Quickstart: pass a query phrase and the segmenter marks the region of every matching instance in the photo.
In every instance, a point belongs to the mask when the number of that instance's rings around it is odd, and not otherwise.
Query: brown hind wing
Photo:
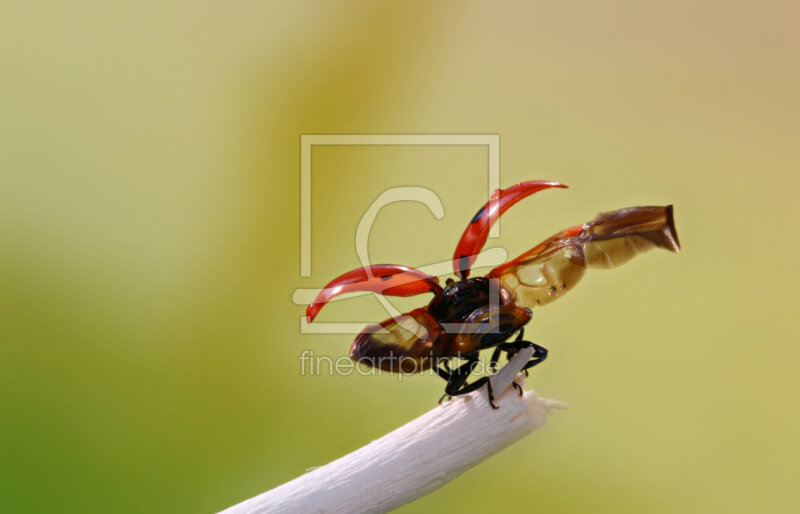
[[[549,303],[571,290],[582,277],[587,268],[609,269],[623,264],[637,255],[653,248],[662,248],[675,252],[681,250],[674,224],[672,206],[642,206],[601,213],[588,223],[570,228],[551,237],[517,258],[491,271],[488,276],[500,279],[501,283],[515,295],[517,304],[531,308]]]
[[[445,334],[444,329],[423,307],[394,318],[390,318],[378,324],[368,325],[355,339],[351,347],[350,358],[367,366],[393,372],[413,373],[423,371],[436,365],[442,356],[442,339]]]

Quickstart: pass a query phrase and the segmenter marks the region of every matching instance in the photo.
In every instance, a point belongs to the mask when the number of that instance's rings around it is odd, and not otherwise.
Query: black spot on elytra
[[[475,223],[482,218],[483,215],[485,210],[485,206],[484,206],[480,208],[480,209],[475,215],[472,219],[470,223],[473,224]]]
[[[379,279],[384,280],[388,280],[394,275],[384,275],[379,277],[381,278]]]

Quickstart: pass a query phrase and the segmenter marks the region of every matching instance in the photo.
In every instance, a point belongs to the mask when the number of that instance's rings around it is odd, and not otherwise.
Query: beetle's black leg
[[[491,384],[488,377],[483,377],[470,384],[464,386],[456,391],[446,393],[450,396],[457,396],[465,394],[472,392],[481,387],[485,384],[488,384],[488,388],[489,400],[491,406],[495,409],[499,408],[494,403],[494,396]]]
[[[479,388],[483,385],[488,381],[488,377],[482,377],[472,383],[465,385],[459,389],[455,389],[447,393],[451,396],[457,396],[469,393]]]
[[[532,367],[540,363],[546,359],[548,354],[548,350],[538,344],[529,342],[528,344],[534,348],[534,354],[529,362],[525,365],[526,366],[522,369],[526,371],[526,377],[527,375],[527,369]]]
[[[515,381],[513,383],[512,381],[512,386],[516,389],[520,397],[524,396],[523,395],[523,390],[521,385]]]
[[[436,370],[438,375],[443,379],[449,383],[452,378],[452,373],[447,362],[445,362],[441,366],[436,366]],[[438,401],[438,404],[441,404],[449,395],[446,393],[442,395]]]
[[[500,347],[495,347],[495,348],[490,359],[489,366],[490,370],[492,374],[496,373],[497,369],[497,365],[500,355],[501,351],[502,351]]]
[[[437,373],[443,380],[448,381],[450,380],[452,376],[452,372],[449,370],[449,365],[448,367],[445,363],[441,366],[446,366],[448,369],[446,370],[441,367],[436,366],[438,367],[435,368],[437,372]]]
[[[446,387],[446,392],[451,396],[463,386],[472,372],[479,359],[479,355],[477,354],[471,357],[464,363],[453,371],[452,371]]]
[[[494,403],[494,397],[489,377],[483,377],[470,384],[465,384],[469,376],[472,372],[480,356],[476,354],[458,368],[452,372],[451,376],[445,389],[445,396],[457,396],[469,393],[488,383],[489,401],[493,408],[498,408]]]
[[[524,327],[521,327],[521,328],[515,340],[515,343],[519,343],[523,340],[524,334]],[[526,379],[529,375],[527,369],[523,368],[523,369]],[[508,355],[509,360],[512,356],[513,355]],[[522,394],[521,389],[520,391],[520,397]]]
[[[525,373],[526,377],[528,376],[528,369],[540,363],[545,360],[548,354],[547,349],[535,343],[521,340],[515,340],[514,342],[508,343],[503,343],[497,346],[500,349],[507,352],[507,357],[509,360],[517,353],[519,349],[530,347],[534,347],[534,353],[531,359],[522,369]]]
[[[447,381],[444,397],[440,398],[439,403],[447,396],[454,396],[460,394],[464,394],[457,391],[462,387],[468,378],[477,363],[479,356],[476,354],[456,369],[448,371],[438,367],[436,369],[440,377]]]
[[[444,362],[439,366],[435,367],[438,375],[443,379],[449,383],[453,376],[449,366],[449,362]],[[441,404],[449,395],[446,393],[442,395],[438,401],[438,404]]]
[[[488,394],[488,399],[490,404],[493,409],[499,409],[499,407],[495,405],[494,400],[494,394],[492,384],[488,377],[486,378]]]

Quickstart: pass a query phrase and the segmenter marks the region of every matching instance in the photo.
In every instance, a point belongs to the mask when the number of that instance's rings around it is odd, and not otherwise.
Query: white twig
[[[491,379],[498,409],[492,409],[488,402],[486,387],[446,402],[396,430],[343,457],[280,486],[227,509],[225,513],[320,512],[385,512],[411,501],[440,487],[471,467],[543,425],[551,408],[565,408],[563,403],[539,398],[534,391],[526,391],[522,397],[509,387],[514,378],[533,353],[533,349],[523,349]]]

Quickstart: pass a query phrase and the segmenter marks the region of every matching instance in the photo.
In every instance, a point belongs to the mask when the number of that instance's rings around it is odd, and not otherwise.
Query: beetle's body
[[[552,302],[573,288],[587,269],[615,267],[652,248],[662,248],[677,252],[680,248],[673,221],[672,206],[633,207],[599,214],[592,221],[563,230],[511,261],[492,270],[484,277],[468,278],[470,270],[487,239],[490,227],[508,208],[521,199],[542,189],[567,186],[552,182],[531,181],[494,192],[491,200],[484,205],[471,220],[456,247],[452,262],[459,281],[448,280],[447,288],[440,287],[437,279],[417,270],[397,265],[376,265],[350,271],[331,281],[307,309],[307,318],[311,322],[324,305],[335,296],[351,291],[369,291],[390,296],[407,296],[430,292],[435,294],[427,306],[367,327],[354,339],[350,355],[354,360],[383,370],[408,373],[434,368],[447,382],[446,395],[458,395],[474,390],[489,380],[485,377],[465,385],[482,349],[495,348],[490,362],[495,363],[503,350],[509,357],[523,347],[533,347],[535,352],[526,369],[543,361],[548,352],[540,346],[522,339],[524,326],[531,320],[533,308]],[[466,363],[453,371],[446,362],[455,357],[466,359]],[[514,334],[519,334],[515,341],[509,341]]]
[[[530,320],[532,315],[529,309],[514,305],[511,293],[494,278],[476,277],[456,282],[435,295],[428,305],[405,314],[397,319],[391,318],[377,325],[370,325],[356,337],[351,348],[350,357],[355,360],[388,371],[417,372],[427,370],[441,361],[455,357],[469,358],[481,350],[493,347],[507,340],[516,333]]]

